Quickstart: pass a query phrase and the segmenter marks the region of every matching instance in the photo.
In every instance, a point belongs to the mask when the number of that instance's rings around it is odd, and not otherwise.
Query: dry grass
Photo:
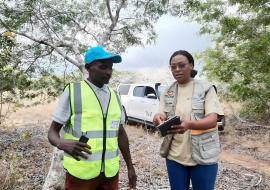
[[[27,184],[30,189],[38,189],[42,184],[45,171],[48,166],[49,162],[45,160],[45,156],[48,156],[51,146],[49,145],[45,136],[46,131],[42,133],[44,140],[39,140],[41,132],[34,133],[37,136],[32,136],[21,142],[17,145],[26,144],[17,149],[11,147],[2,152],[1,149],[6,142],[0,140],[0,168],[0,190],[17,189],[23,189]],[[161,140],[157,132],[151,132],[140,126],[130,126],[126,125],[125,128],[129,137],[130,147],[133,161],[138,172],[139,185],[139,189],[146,189],[155,185],[169,182],[163,182],[167,175],[164,160],[160,158],[158,151]],[[265,163],[270,160],[269,153],[270,135],[269,131],[261,130],[257,128],[248,128],[239,123],[239,121],[232,116],[239,108],[240,104],[236,103],[230,104],[224,103],[224,107],[227,120],[225,130],[221,136],[224,148],[227,152],[232,153],[237,156],[248,156],[259,162],[263,159]],[[29,107],[19,108],[14,112],[9,115],[6,129],[25,127],[26,129],[30,125],[35,128],[42,126],[49,126],[50,116],[56,105],[56,101],[50,103],[42,104]],[[35,156],[35,159],[40,158],[46,162],[38,165],[30,171],[26,166],[25,161],[29,159],[29,167],[33,164],[41,163],[41,161],[32,160],[30,165],[30,159],[40,150],[40,154]],[[228,177],[229,182],[231,179],[231,171],[234,171],[235,164],[228,170],[224,168],[223,177]],[[24,146],[28,154],[27,158],[21,156],[19,153]],[[8,139],[16,139],[19,135],[23,140],[26,136],[19,133],[15,138],[8,136]],[[43,142],[37,150],[38,142]],[[233,111],[230,110],[231,105],[235,110]],[[161,182],[156,181],[158,178]],[[126,171],[125,166],[123,171]],[[239,171],[243,170],[240,167]],[[35,147],[32,146],[34,142]],[[35,172],[35,175],[31,175]],[[42,172],[42,175],[38,175]],[[38,183],[36,179],[39,179]]]
[[[11,150],[6,150],[1,154],[0,165],[1,170],[0,171],[0,190],[16,189],[23,181],[23,172],[20,168],[20,160],[23,159],[22,156],[13,151],[12,147],[11,146]],[[17,145],[13,145],[13,147],[15,146]]]
[[[10,105],[9,113],[8,113],[4,123],[2,125],[6,127],[7,128],[12,128],[27,127],[27,125],[33,125],[37,124],[51,121],[51,115],[56,106],[57,103],[58,102],[54,101],[49,103],[44,104],[40,104],[33,106],[29,107],[27,106],[23,106],[21,107],[14,104]],[[7,110],[7,105],[4,105],[4,114]]]

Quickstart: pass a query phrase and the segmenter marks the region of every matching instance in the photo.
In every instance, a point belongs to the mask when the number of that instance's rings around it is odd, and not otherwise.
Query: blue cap
[[[110,53],[105,50],[103,46],[97,46],[88,49],[85,54],[84,60],[85,64],[90,64],[94,62],[94,61],[107,59],[111,59],[113,63],[120,63],[122,60],[121,56],[116,54]]]

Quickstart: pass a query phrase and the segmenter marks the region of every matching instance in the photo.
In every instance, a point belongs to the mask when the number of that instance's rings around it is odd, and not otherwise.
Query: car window
[[[149,95],[147,94],[152,94],[156,95],[156,93],[154,89],[154,88],[147,86],[145,89],[145,96]]]
[[[145,87],[143,86],[138,86],[134,88],[133,92],[133,96],[140,97],[144,97],[144,94],[145,90],[144,92]]]
[[[130,85],[120,85],[118,90],[120,95],[127,95],[129,91],[130,87]]]

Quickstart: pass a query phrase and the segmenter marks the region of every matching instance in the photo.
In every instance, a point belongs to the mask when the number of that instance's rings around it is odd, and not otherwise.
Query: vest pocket
[[[200,152],[202,156],[202,158],[207,159],[211,159],[212,157],[216,157],[220,152],[220,148],[219,141],[216,139],[212,139],[211,137],[211,139],[203,141],[201,141],[200,146]]]
[[[165,105],[164,111],[165,113],[169,113],[173,110],[173,106],[171,105]]]
[[[174,105],[175,107],[174,103],[174,99],[172,98],[165,98],[164,102],[165,102],[164,112],[166,113],[167,112],[168,113],[172,111],[173,109],[174,111]]]
[[[204,118],[205,115],[204,110],[204,99],[203,99],[196,97],[192,97],[192,109],[191,116],[193,120],[199,120],[203,118]]]
[[[193,160],[199,164],[204,165],[216,163],[218,160],[219,154],[221,151],[219,140],[218,131],[216,130],[213,131],[197,135],[191,135],[192,147],[192,156]]]

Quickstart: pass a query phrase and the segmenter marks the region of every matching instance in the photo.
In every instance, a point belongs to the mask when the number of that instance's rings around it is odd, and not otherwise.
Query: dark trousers
[[[118,174],[115,176],[110,178],[106,178],[104,174],[105,173],[102,173],[97,177],[93,179],[87,180],[83,180],[75,177],[71,175],[68,172],[66,173],[65,190],[118,190]]]
[[[190,183],[190,179],[192,183],[192,189],[195,190],[214,190],[215,184],[218,168],[218,164],[207,165],[185,166],[174,161],[166,159],[166,163],[170,182],[171,190],[189,190]]]

